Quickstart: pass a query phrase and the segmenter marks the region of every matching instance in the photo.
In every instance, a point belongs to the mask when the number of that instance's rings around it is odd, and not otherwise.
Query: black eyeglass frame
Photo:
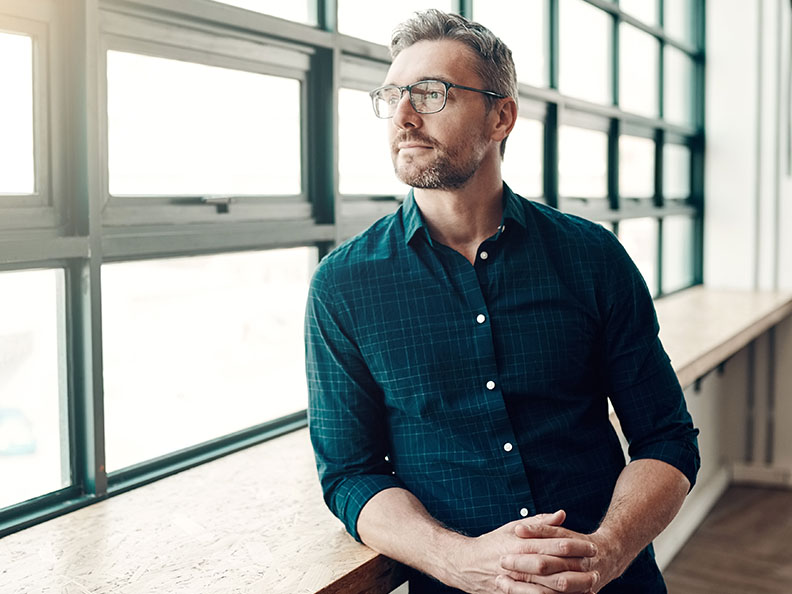
[[[437,79],[424,79],[408,85],[403,86],[393,85],[385,85],[372,90],[369,94],[372,101],[372,107],[376,116],[381,119],[391,119],[395,113],[387,116],[380,115],[376,107],[376,99],[375,95],[384,89],[391,88],[397,89],[400,93],[399,100],[407,90],[411,106],[418,113],[424,115],[437,113],[443,110],[447,104],[448,92],[450,88],[456,88],[464,90],[476,92],[501,99],[508,96],[491,91],[460,85]],[[445,91],[443,103],[438,109],[430,111],[422,111],[417,108],[413,99],[412,88],[423,83],[439,83],[445,85]]]

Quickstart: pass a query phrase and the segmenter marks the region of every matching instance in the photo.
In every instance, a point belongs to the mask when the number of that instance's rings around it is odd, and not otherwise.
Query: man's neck
[[[500,176],[473,176],[464,187],[451,190],[438,190],[414,189],[414,197],[433,239],[456,250],[473,263],[478,246],[485,240],[495,234],[502,220],[503,208],[503,183]]]

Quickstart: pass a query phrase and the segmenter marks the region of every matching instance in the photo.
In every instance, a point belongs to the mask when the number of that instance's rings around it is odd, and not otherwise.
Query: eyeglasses
[[[408,91],[410,103],[417,113],[424,114],[431,114],[439,112],[446,106],[448,89],[454,88],[481,93],[498,98],[503,98],[507,96],[491,91],[473,88],[438,80],[422,80],[406,86],[385,85],[370,92],[373,108],[376,116],[383,119],[388,119],[394,116],[396,109],[404,91]]]

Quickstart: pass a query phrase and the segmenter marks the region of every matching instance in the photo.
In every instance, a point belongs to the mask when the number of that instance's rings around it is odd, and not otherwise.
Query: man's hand
[[[521,521],[514,526],[514,533],[525,542],[524,550],[531,549],[537,553],[533,555],[515,554],[504,555],[501,559],[501,566],[505,574],[496,580],[500,591],[510,594],[531,594],[536,591],[545,592],[565,592],[586,594],[596,592],[622,574],[632,559],[626,557],[621,549],[615,541],[599,531],[592,534],[581,534],[553,524]],[[529,589],[528,584],[521,583],[520,574],[530,574],[535,571],[535,557],[550,554],[560,546],[565,548],[581,542],[587,542],[596,553],[583,559],[580,568],[591,573],[564,570],[532,575],[530,581],[534,584],[548,588],[544,590]],[[589,583],[580,578],[593,574],[597,576]]]
[[[598,574],[590,569],[591,562],[598,554],[597,546],[589,536],[576,534],[560,527],[565,519],[565,513],[561,511],[552,514],[543,514],[524,520],[518,520],[478,537],[460,542],[453,555],[453,567],[448,581],[455,587],[471,593],[491,593],[499,590],[515,594],[554,594],[558,592],[590,592],[598,583]],[[513,566],[507,573],[503,566],[504,560],[508,560]]]

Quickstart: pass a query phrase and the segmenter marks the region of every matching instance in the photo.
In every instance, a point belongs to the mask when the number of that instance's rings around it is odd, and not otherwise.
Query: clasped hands
[[[565,512],[559,511],[552,514],[543,514],[512,522],[493,531],[467,541],[467,545],[458,550],[455,561],[457,587],[474,594],[500,592],[508,594],[548,594],[565,593],[594,594],[622,573],[625,567],[618,545],[601,533],[582,534],[561,527],[566,517]]]

